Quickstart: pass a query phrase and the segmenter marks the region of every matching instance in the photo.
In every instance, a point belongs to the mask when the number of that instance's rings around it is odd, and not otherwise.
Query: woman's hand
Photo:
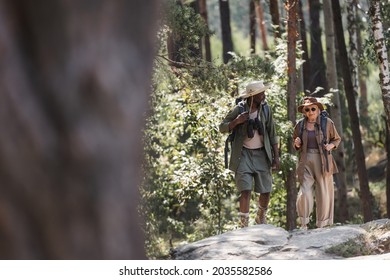
[[[328,143],[330,144],[324,144],[324,148],[328,151],[330,151],[335,148],[335,145],[332,143]]]
[[[300,137],[297,137],[296,139],[295,137],[294,144],[296,148],[300,148],[302,144],[302,139],[301,141]]]

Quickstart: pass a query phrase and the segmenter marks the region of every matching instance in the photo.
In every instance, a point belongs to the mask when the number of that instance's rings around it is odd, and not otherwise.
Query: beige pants
[[[302,225],[308,224],[310,215],[312,212],[314,203],[313,192],[315,189],[316,207],[316,223],[317,227],[322,227],[333,224],[334,210],[334,193],[333,176],[331,175],[324,177],[321,168],[321,159],[319,153],[307,153],[307,160],[304,173],[303,183],[300,187],[296,203],[297,211],[299,217]]]

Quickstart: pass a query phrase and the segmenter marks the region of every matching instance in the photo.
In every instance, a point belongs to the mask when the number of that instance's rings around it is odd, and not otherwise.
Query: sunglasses
[[[305,112],[309,112],[310,110],[314,112],[315,111],[318,109],[313,107],[311,108],[305,108],[304,110]]]

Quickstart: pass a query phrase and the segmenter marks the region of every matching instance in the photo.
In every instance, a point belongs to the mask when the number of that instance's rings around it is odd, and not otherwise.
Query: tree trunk
[[[367,65],[364,65],[357,60],[357,65],[359,92],[358,90],[359,98],[359,105],[358,103],[359,111],[359,116],[361,121],[361,125],[367,130],[369,125],[370,119],[368,112],[368,104],[367,87],[367,83],[366,81],[368,76],[368,72]],[[364,25],[362,22],[361,18],[363,18],[359,12],[359,4],[357,0],[353,0],[356,11],[356,18],[355,16],[356,24],[356,43],[358,59],[360,55],[364,52],[362,45],[362,30],[364,29]]]
[[[330,1],[324,1],[323,4],[326,41],[326,58],[327,70],[326,72],[329,89],[333,91],[333,97],[332,99],[333,105],[330,109],[330,113],[340,137],[344,140],[344,137],[341,114],[340,99],[338,87],[335,45],[335,40],[333,22],[333,15]],[[348,220],[347,187],[345,170],[344,147],[344,141],[341,142],[338,148],[334,153],[334,157],[340,173],[335,174],[335,178],[337,194],[337,201],[338,211],[335,212],[337,221],[344,223]]]
[[[278,0],[270,0],[269,2],[272,24],[274,27],[274,36],[275,40],[281,37],[280,19],[279,12]]]
[[[358,115],[360,115],[360,109],[359,105],[360,103],[360,99],[358,94],[359,90],[359,83],[358,62],[359,56],[358,58],[357,41],[357,34],[358,30],[357,25],[357,5],[356,0],[347,0],[346,6],[347,12],[347,28],[349,35],[349,63],[353,88],[355,96]]]
[[[287,56],[288,78],[288,83],[287,87],[288,97],[287,99],[288,103],[288,118],[294,125],[296,121],[296,107],[297,85],[296,56],[296,42],[298,37],[297,22],[298,0],[289,0],[286,4],[287,15],[287,37],[288,35],[287,44],[288,52]],[[292,231],[296,226],[296,201],[297,191],[296,184],[295,167],[288,172],[286,181],[287,195],[287,229]],[[292,144],[292,139],[290,136],[287,140],[288,153],[293,154],[294,152]]]
[[[259,30],[259,31],[261,35],[263,46],[263,50],[266,51],[270,48],[268,48],[267,38],[267,34],[265,26],[265,22],[263,10],[261,2],[261,0],[253,0],[254,4],[255,2],[255,8],[258,22]]]
[[[212,57],[211,52],[210,36],[207,33],[204,39],[204,41],[205,57],[206,61],[211,62]],[[207,9],[206,0],[198,0],[199,6],[200,14],[205,22],[208,27],[208,16]]]
[[[390,146],[388,138],[388,134],[390,130],[390,78],[388,58],[388,51],[386,46],[385,41],[380,10],[380,1],[376,0],[371,0],[369,13],[372,24],[372,30],[374,35],[375,45],[375,51],[377,55],[378,60],[378,64],[380,72],[379,77],[381,88],[387,127],[387,145],[386,143],[387,151],[387,179],[386,183],[387,208],[387,215],[389,218],[390,208]]]
[[[354,94],[350,71],[346,46],[344,37],[341,14],[340,5],[338,0],[332,0],[332,8],[334,20],[334,26],[339,49],[339,58],[342,70],[343,76],[344,87],[348,104],[348,110],[351,121],[351,125],[355,154],[355,158],[356,162],[360,188],[360,195],[362,204],[363,216],[365,222],[371,221],[373,217],[372,208],[372,197],[369,186],[366,168],[365,159],[360,130],[359,119],[356,107],[355,96]]]
[[[168,35],[167,42],[168,58],[173,62],[182,62],[182,56],[181,56],[179,51],[182,47],[182,40],[178,34],[177,36],[177,31],[172,28],[173,30],[170,31]],[[176,2],[175,0],[175,5],[180,6],[180,8],[183,4],[178,0]]]
[[[368,73],[367,66],[360,63],[358,64],[359,70],[358,69],[359,76],[359,80],[360,92],[359,90],[360,96],[360,104],[359,102],[360,114],[361,124],[366,128],[367,128],[369,124],[368,103],[368,97],[367,84],[366,79],[367,81]],[[357,40],[358,54],[361,54],[363,52],[362,47],[362,38],[360,30],[357,35],[358,35]]]
[[[139,200],[140,168],[142,153],[141,131],[144,125],[148,102],[158,14],[157,9],[158,1],[99,1],[92,3],[87,1],[41,0],[32,1],[4,0],[0,2],[0,43],[1,47],[0,74],[0,125],[1,129],[0,144],[0,259],[145,259],[144,240],[137,209]]]
[[[230,14],[229,1],[227,0],[219,0],[220,13],[221,23],[222,41],[223,47],[223,62],[226,63],[233,57],[229,54],[229,52],[233,52],[233,45],[231,29],[230,22]]]
[[[310,27],[311,38],[310,59],[310,67],[311,72],[310,83],[308,88],[311,93],[315,92],[318,86],[324,89],[319,91],[314,95],[319,96],[323,96],[327,92],[327,88],[326,75],[325,73],[326,69],[324,61],[324,57],[323,52],[321,38],[322,31],[320,25],[320,5],[319,0],[309,0],[310,14],[310,20],[311,18]]]
[[[202,42],[202,38],[199,38],[198,41],[198,45],[197,47],[193,46],[189,47],[190,52],[191,50],[192,57],[198,58],[201,59],[203,58],[203,51]],[[188,6],[191,7],[196,14],[200,14],[199,5],[199,4],[198,0],[192,0],[192,2],[190,2],[189,1]]]
[[[251,54],[255,54],[256,52],[256,15],[255,4],[253,0],[249,1],[249,23],[250,51]]]
[[[300,29],[300,39],[302,42],[302,52],[303,50],[302,58],[304,62],[302,66],[303,84],[303,91],[306,92],[311,90],[309,90],[310,80],[310,64],[309,53],[306,34],[306,29],[304,16],[302,8],[302,2],[303,1],[299,0],[299,7]]]

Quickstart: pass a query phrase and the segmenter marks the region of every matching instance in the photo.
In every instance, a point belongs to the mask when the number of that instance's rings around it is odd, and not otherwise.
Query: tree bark
[[[263,45],[263,50],[266,51],[269,49],[267,41],[267,34],[265,26],[265,22],[263,10],[261,2],[261,0],[253,0],[255,4],[255,8],[258,22],[259,29],[259,33],[260,32]]]
[[[212,57],[211,52],[210,36],[207,34],[206,33],[204,40],[205,57],[206,61],[211,62]],[[207,9],[206,0],[198,0],[199,6],[200,14],[205,22],[208,27],[208,16]]]
[[[372,206],[372,195],[369,188],[368,178],[366,168],[364,152],[360,130],[360,123],[356,107],[355,96],[352,83],[348,59],[348,56],[345,42],[343,30],[341,14],[340,5],[338,0],[332,0],[332,7],[335,31],[339,49],[339,58],[342,70],[344,87],[348,104],[348,108],[351,124],[352,135],[355,153],[355,158],[356,162],[360,188],[360,196],[361,198],[364,222],[370,221],[373,219]]]
[[[303,1],[299,0],[299,5],[300,33],[300,38],[302,42],[302,52],[303,50],[302,58],[304,62],[302,66],[303,90],[305,92],[309,91],[310,92],[309,88],[310,82],[310,64],[309,53],[306,34],[306,28],[304,16],[302,6],[302,2]]]
[[[358,71],[359,75],[359,80],[360,92],[359,90],[360,96],[360,101],[359,105],[360,111],[360,117],[362,125],[366,128],[367,128],[369,124],[368,103],[367,79],[368,75],[368,71],[367,66],[364,66],[359,63],[358,65],[359,69]],[[361,31],[358,31],[357,41],[358,53],[360,54],[363,52]]]
[[[190,47],[189,48],[192,54],[192,58],[193,57],[201,59],[203,58],[203,53],[202,38],[199,38],[198,41],[198,45],[196,48],[195,45]],[[193,1],[188,3],[189,7],[191,7],[195,13],[200,15],[199,2],[198,0],[191,0]]]
[[[346,6],[347,12],[347,28],[349,35],[349,63],[351,75],[352,82],[356,100],[356,106],[358,111],[358,115],[360,115],[360,97],[358,93],[360,88],[359,83],[358,61],[359,57],[358,58],[357,39],[357,34],[358,30],[357,25],[357,5],[356,0],[347,0]]]
[[[281,34],[280,21],[279,11],[278,0],[270,0],[269,2],[272,25],[274,26],[274,35],[275,41],[277,38],[281,38]]]
[[[308,88],[311,93],[314,93],[319,86],[324,89],[319,91],[314,95],[319,96],[323,96],[327,91],[326,73],[325,75],[326,67],[324,61],[324,57],[322,45],[321,38],[322,31],[320,25],[320,5],[319,0],[309,0],[310,14],[310,36],[311,40],[310,57],[310,72],[311,74],[310,79],[310,83]]]
[[[230,20],[230,14],[229,1],[227,0],[219,0],[220,15],[221,21],[222,42],[223,46],[223,62],[226,63],[233,57],[228,53],[233,51],[234,50],[233,45],[231,29]]]
[[[249,23],[250,51],[251,54],[255,54],[256,52],[256,15],[255,2],[252,0],[250,1],[249,2]]]
[[[298,35],[297,18],[298,4],[298,0],[289,0],[286,4],[286,8],[288,16],[287,19],[287,44],[288,52],[287,56],[288,80],[287,88],[288,96],[287,100],[288,106],[287,110],[288,112],[288,118],[294,125],[296,121],[296,107],[297,85],[296,56],[296,43]],[[297,191],[296,184],[295,167],[288,172],[286,181],[287,195],[287,229],[292,231],[296,226],[296,201]],[[290,136],[287,140],[288,153],[293,154],[294,152],[292,144],[292,139]]]
[[[172,28],[168,35],[167,42],[168,57],[170,61],[175,62],[182,62],[183,60],[182,56],[181,56],[179,51],[182,47],[182,40],[179,35],[177,35],[178,32]],[[178,0],[176,2],[175,0],[175,5],[180,6],[180,8],[183,4]]]
[[[329,88],[333,93],[333,97],[332,99],[333,105],[330,109],[330,113],[340,137],[344,139],[343,127],[342,124],[340,100],[340,94],[338,88],[337,72],[336,61],[335,40],[332,9],[330,1],[324,1],[323,4],[325,29],[326,41],[326,62],[327,68],[326,74]],[[348,220],[347,190],[346,176],[345,172],[344,141],[342,141],[334,154],[334,157],[340,173],[335,174],[335,178],[337,194],[337,201],[338,211],[335,212],[337,221],[344,223]]]
[[[389,218],[390,208],[390,143],[389,139],[390,123],[390,77],[388,57],[388,51],[385,42],[382,23],[380,7],[380,1],[376,0],[371,0],[369,13],[372,24],[372,30],[374,35],[375,45],[375,50],[378,60],[378,64],[380,72],[379,77],[381,88],[387,127],[387,137],[386,141],[387,163],[386,188],[387,206],[387,215]]]
[[[145,259],[144,240],[137,208],[139,199],[140,167],[143,158],[141,135],[147,111],[158,14],[158,1],[91,1],[39,0],[33,1],[1,0],[0,5],[0,43],[1,49],[0,74],[0,128],[5,133],[0,134],[0,259]]]

